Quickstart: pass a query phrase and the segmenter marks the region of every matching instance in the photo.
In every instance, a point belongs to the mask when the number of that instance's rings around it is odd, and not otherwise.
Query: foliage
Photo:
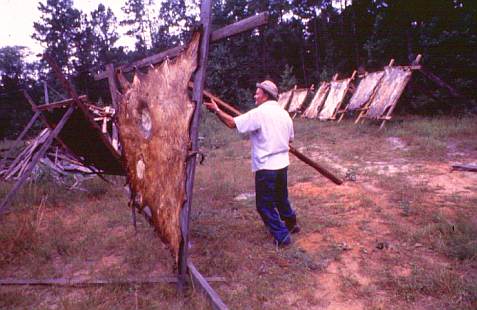
[[[305,87],[330,78],[336,73],[347,77],[356,69],[373,71],[383,67],[393,58],[397,64],[407,64],[419,54],[423,55],[422,64],[454,87],[466,98],[475,98],[477,61],[477,6],[475,1],[463,0],[410,1],[368,0],[342,1],[275,0],[271,1],[229,0],[213,2],[213,30],[266,10],[269,14],[269,24],[211,45],[208,66],[207,88],[223,97],[227,101],[243,107],[251,105],[253,86],[257,81],[267,78],[274,80],[284,89],[296,85]],[[106,104],[109,100],[107,85],[92,80],[92,73],[102,70],[107,63],[124,64],[186,42],[199,18],[198,0],[186,1],[123,0],[124,20],[118,20],[111,10],[102,4],[88,15],[75,8],[73,0],[43,0],[37,5],[42,17],[34,23],[33,38],[39,41],[67,73],[73,76],[78,90],[94,98],[102,97]],[[0,66],[1,82],[0,95],[26,87],[31,89],[36,100],[41,98],[41,84],[32,82],[31,77],[55,83],[49,68],[43,62],[32,64],[26,61],[28,50],[21,47],[3,47],[1,51]],[[437,114],[452,112],[461,114],[477,109],[476,101],[462,100],[457,102],[449,96],[449,92],[419,77],[417,83],[430,92],[431,97],[416,88],[409,87],[398,112]],[[122,29],[135,43],[135,48],[129,51],[118,44]],[[14,104],[12,98],[6,103],[2,105]]]

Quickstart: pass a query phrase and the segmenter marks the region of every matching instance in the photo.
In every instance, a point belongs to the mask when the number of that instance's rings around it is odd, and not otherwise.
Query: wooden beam
[[[289,145],[289,152],[296,156],[299,159],[307,164],[313,168],[318,172],[336,184],[339,185],[343,184],[343,180],[342,180],[336,176],[324,167],[314,161],[303,154],[293,147]],[[236,110],[236,112],[234,112],[235,116],[241,115],[240,111]],[[222,106],[222,100],[218,101],[215,102]]]
[[[215,291],[209,284],[208,282],[200,273],[192,263],[191,261],[188,261],[187,265],[191,277],[193,282],[202,289],[203,292],[205,293],[209,300],[213,309],[222,310],[226,310],[228,308]]]
[[[203,101],[203,93],[206,76],[207,61],[209,49],[211,26],[211,21],[212,5],[211,0],[202,0],[201,5],[200,18],[202,26],[202,33],[199,54],[198,67],[194,76],[194,86],[192,100],[196,102],[190,128],[191,152],[193,153],[198,151],[198,137],[201,114],[201,108]],[[189,240],[189,232],[190,212],[192,203],[193,187],[196,163],[196,156],[191,156],[187,163],[186,174],[186,200],[180,214],[180,222],[182,238],[179,251],[179,277],[181,280],[178,286],[184,285],[187,273],[187,268]]]
[[[251,30],[268,22],[268,13],[262,12],[260,14],[246,18],[233,24],[226,26],[215,31],[210,35],[209,31],[210,40],[213,42],[232,36],[245,31]],[[119,66],[117,69],[123,72],[128,72],[133,70],[136,68],[140,68],[159,63],[168,58],[174,57],[184,50],[185,46],[178,46],[151,56],[142,59],[127,65]],[[99,80],[108,78],[108,73],[107,70],[98,73],[94,76],[95,80]]]
[[[106,67],[107,76],[108,80],[108,84],[111,96],[111,102],[112,106],[116,112],[118,108],[118,101],[117,94],[119,93],[116,80],[114,66],[113,64],[108,64]],[[113,120],[112,125],[112,135],[111,139],[112,145],[115,150],[119,151],[119,136],[117,127],[115,122]]]
[[[214,42],[243,32],[249,30],[253,29],[268,23],[268,13],[262,12],[260,14],[246,18],[235,23],[224,27],[217,30],[212,33],[211,37],[211,41]]]
[[[23,130],[17,138],[13,144],[6,153],[2,160],[0,162],[0,169],[2,168],[8,157],[12,154],[13,150],[17,147],[20,141],[21,141],[28,131],[32,126],[40,115],[41,113],[40,111],[36,111],[32,118],[30,120],[26,127]]]
[[[75,102],[74,99],[70,98],[68,99],[67,99],[51,103],[47,104],[40,105],[36,105],[36,109],[39,110],[49,110],[57,108],[64,107],[68,105],[72,104]],[[77,98],[83,102],[83,101],[87,101],[87,97],[86,95],[82,95]]]
[[[62,278],[46,279],[16,279],[10,278],[4,279],[0,279],[0,286],[60,286],[67,287],[71,286],[76,287],[110,285],[156,284],[169,283],[177,283],[178,281],[177,276],[162,276],[146,279],[132,278],[113,280],[100,279],[94,280],[83,280]],[[221,277],[209,277],[205,279],[209,282],[226,282],[225,278]]]
[[[0,206],[0,214],[6,213],[8,204],[11,200],[17,191],[26,180],[29,175],[39,160],[43,157],[45,153],[52,143],[54,138],[58,135],[63,127],[64,126],[76,107],[76,106],[71,105],[60,120],[57,125],[50,134],[47,139],[38,151],[35,153],[20,179],[16,183],[10,191],[4,198]]]

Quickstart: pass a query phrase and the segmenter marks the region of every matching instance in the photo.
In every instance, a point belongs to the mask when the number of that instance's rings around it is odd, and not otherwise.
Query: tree
[[[136,39],[135,46],[137,52],[144,55],[146,52],[147,48],[151,46],[151,20],[148,20],[146,13],[146,5],[144,0],[127,0],[125,4],[122,8],[123,12],[127,15],[126,19],[122,20],[119,24],[128,28],[126,34],[135,38]],[[149,0],[149,4],[153,4],[153,0]]]
[[[116,30],[117,24],[117,20],[110,8],[106,8],[103,4],[99,4],[97,9],[91,12],[91,24],[95,37],[95,46],[97,54],[97,62],[102,66],[112,62],[120,57],[123,53],[121,49],[114,47],[119,38],[118,34]]]
[[[32,36],[35,40],[39,41],[44,48],[46,53],[53,55],[61,68],[67,70],[67,72],[72,72],[73,66],[71,58],[74,52],[73,42],[78,39],[76,38],[81,24],[81,12],[73,7],[73,0],[47,0],[46,3],[39,2],[38,7],[41,13],[41,20],[33,23],[35,31]]]

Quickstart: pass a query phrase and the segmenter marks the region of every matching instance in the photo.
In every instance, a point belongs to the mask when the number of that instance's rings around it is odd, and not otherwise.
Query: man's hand
[[[211,102],[204,102],[204,103],[209,111],[216,113],[220,111],[220,110],[216,102],[212,99],[211,98]]]

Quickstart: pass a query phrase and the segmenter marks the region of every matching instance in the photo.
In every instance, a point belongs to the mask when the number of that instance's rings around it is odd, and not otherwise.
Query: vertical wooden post
[[[200,16],[203,29],[200,45],[198,68],[195,73],[194,80],[193,99],[196,103],[190,129],[190,133],[192,152],[198,152],[198,135],[203,99],[203,91],[206,78],[206,70],[211,29],[211,0],[202,0],[201,5],[201,11]],[[187,164],[186,193],[186,200],[180,214],[180,221],[182,238],[179,253],[179,286],[183,287],[187,275],[188,265],[187,267],[189,239],[189,226],[192,197],[196,163],[196,156],[190,158]]]
[[[43,81],[44,90],[44,94],[45,104],[48,104],[49,102],[48,86],[46,81]]]
[[[118,89],[115,77],[115,72],[114,65],[110,63],[110,64],[106,65],[106,69],[109,87],[111,96],[112,106],[116,114],[118,107],[118,99],[117,97]],[[113,114],[112,121],[112,143],[114,150],[118,150],[119,146],[118,141],[118,132],[116,124],[114,115]]]

